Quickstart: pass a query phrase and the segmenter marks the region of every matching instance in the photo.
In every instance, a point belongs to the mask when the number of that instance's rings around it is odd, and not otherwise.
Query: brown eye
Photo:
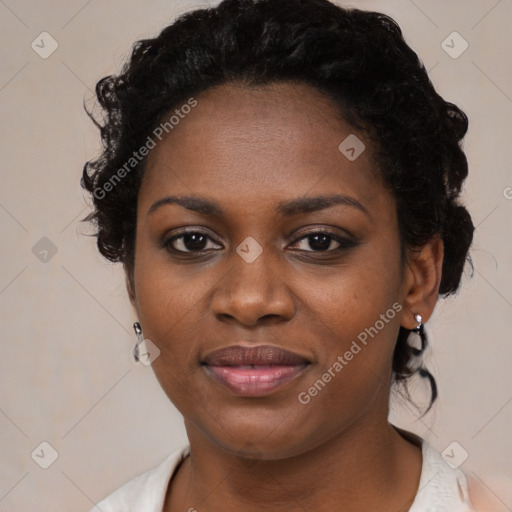
[[[294,245],[301,244],[303,245],[298,249],[308,252],[333,252],[353,247],[357,244],[348,238],[326,231],[316,232],[310,233],[296,241]]]
[[[201,252],[207,250],[214,249],[220,246],[208,247],[208,242],[213,240],[205,233],[197,231],[188,231],[172,237],[168,239],[164,242],[164,246],[170,250],[179,253],[184,253]]]

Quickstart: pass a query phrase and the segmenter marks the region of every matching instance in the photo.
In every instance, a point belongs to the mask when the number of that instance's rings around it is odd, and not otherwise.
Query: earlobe
[[[442,265],[444,252],[442,238],[438,235],[434,235],[425,245],[409,254],[409,259],[406,265],[405,287],[404,291],[405,295],[404,305],[405,313],[402,319],[401,325],[405,328],[410,329],[414,329],[417,323],[415,319],[415,314],[421,314],[424,323],[429,319],[434,309],[437,302],[442,273]]]

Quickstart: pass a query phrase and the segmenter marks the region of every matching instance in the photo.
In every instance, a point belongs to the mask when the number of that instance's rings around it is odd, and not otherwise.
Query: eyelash
[[[357,243],[349,238],[340,235],[326,230],[318,230],[316,231],[312,231],[295,240],[292,245],[296,244],[300,241],[307,239],[316,235],[324,235],[335,241],[339,244],[339,247],[323,251],[313,250],[305,250],[306,253],[323,254],[330,254],[339,252],[350,249],[358,245]],[[210,237],[208,233],[198,230],[191,230],[187,231],[183,231],[163,241],[163,247],[170,252],[179,255],[197,254],[200,255],[210,251],[209,249],[204,249],[196,251],[190,250],[186,251],[175,249],[172,245],[173,242],[182,238],[187,235],[199,234],[204,236],[216,243],[218,243]]]

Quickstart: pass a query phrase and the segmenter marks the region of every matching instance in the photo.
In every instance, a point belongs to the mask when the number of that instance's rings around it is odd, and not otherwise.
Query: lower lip
[[[284,386],[303,372],[308,365],[304,365],[288,366],[257,366],[253,368],[246,367],[226,366],[205,366],[207,373],[220,383],[238,395],[255,397],[268,395]]]

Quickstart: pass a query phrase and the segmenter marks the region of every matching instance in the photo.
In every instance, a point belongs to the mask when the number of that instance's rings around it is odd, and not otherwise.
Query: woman
[[[236,510],[449,511],[473,510],[465,474],[453,468],[424,440],[388,423],[390,391],[417,373],[431,385],[433,403],[437,394],[435,380],[420,360],[427,343],[424,327],[440,297],[457,292],[473,235],[474,224],[458,197],[469,168],[460,144],[469,124],[463,111],[437,95],[418,56],[407,46],[395,21],[382,14],[338,7],[326,0],[226,0],[214,8],[186,13],[154,38],[138,42],[120,75],[102,78],[95,90],[106,117],[99,124],[104,147],[101,157],[85,165],[82,184],[94,197],[94,212],[86,218],[96,223],[99,251],[110,260],[124,263],[129,295],[137,313],[135,358],[151,364],[163,390],[183,415],[190,445],[168,456],[159,467],[132,480],[97,505],[104,512],[232,511]]]

